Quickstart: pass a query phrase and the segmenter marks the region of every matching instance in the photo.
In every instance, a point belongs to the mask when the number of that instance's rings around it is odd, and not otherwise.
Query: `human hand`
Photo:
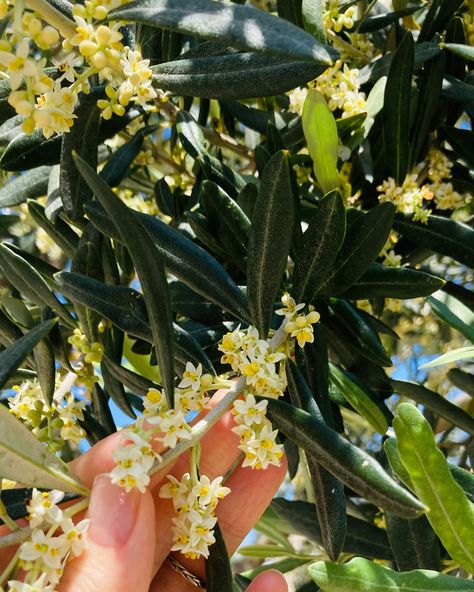
[[[92,488],[88,515],[91,521],[88,534],[89,546],[79,557],[69,562],[57,590],[61,592],[198,592],[198,588],[187,582],[182,575],[173,570],[167,559],[172,545],[172,521],[174,511],[170,500],[159,498],[159,488],[168,473],[178,477],[190,469],[187,455],[182,455],[175,463],[153,476],[151,487],[144,495],[135,490],[127,494],[123,489],[113,485],[104,473],[110,471],[114,465],[111,454],[118,444],[120,435],[115,434],[100,442],[71,465],[81,480]],[[232,554],[264,511],[284,477],[287,466],[271,467],[264,472],[238,467],[226,482],[232,493],[220,502],[217,509],[217,515],[229,553]],[[227,472],[239,458],[238,437],[229,430],[233,425],[231,413],[227,412],[202,440],[201,471],[212,479]],[[248,588],[248,592],[287,592],[287,586],[282,575],[272,570],[257,577]],[[190,560],[177,553],[176,558],[188,571],[204,579],[204,561]]]

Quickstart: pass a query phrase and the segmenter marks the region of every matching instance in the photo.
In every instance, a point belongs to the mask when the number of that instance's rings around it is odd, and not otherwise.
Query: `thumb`
[[[143,494],[136,490],[126,493],[123,488],[113,485],[107,475],[103,474],[96,478],[92,489],[88,514],[90,521],[88,533],[89,546],[81,555],[68,563],[57,590],[62,592],[144,592],[148,591],[151,579],[154,553],[155,535],[155,521],[153,500],[148,490]]]
[[[254,579],[248,588],[246,592],[288,592],[288,586],[284,577],[280,572],[272,569],[261,574]]]

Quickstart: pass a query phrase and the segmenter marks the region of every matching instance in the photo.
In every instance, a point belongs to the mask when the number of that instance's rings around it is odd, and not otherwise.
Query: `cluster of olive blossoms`
[[[412,172],[406,176],[402,184],[398,185],[391,176],[376,188],[380,193],[378,198],[380,202],[390,201],[395,205],[398,211],[408,214],[413,214],[413,219],[426,223],[431,210],[426,207],[427,202],[432,202],[439,210],[454,210],[470,201],[470,197],[466,194],[462,194],[456,191],[450,181],[453,164],[443,152],[435,148],[431,148],[425,160],[416,165]]]
[[[189,473],[185,473],[179,481],[172,475],[168,475],[169,482],[161,487],[160,498],[171,498],[177,516],[173,518],[174,542],[172,550],[178,550],[187,557],[193,559],[201,557],[207,558],[209,554],[209,546],[215,542],[213,530],[217,520],[215,512],[218,501],[230,493],[230,489],[221,485],[223,477],[218,477],[211,482],[207,476],[203,475],[198,478],[193,478]]]
[[[143,400],[144,406],[143,416],[139,418],[134,427],[123,431],[122,435],[121,444],[112,454],[116,465],[111,472],[111,479],[113,483],[123,487],[128,491],[136,487],[143,492],[150,481],[149,472],[155,462],[160,460],[160,456],[153,448],[153,444],[160,445],[165,448],[175,448],[178,442],[191,439],[191,428],[187,421],[187,415],[189,411],[199,411],[203,409],[209,400],[208,391],[217,388],[211,375],[203,373],[201,363],[196,368],[192,363],[188,362],[181,381],[175,392],[175,408],[171,409],[163,392],[153,388],[148,391]]]
[[[23,382],[21,386],[14,386],[15,395],[8,398],[9,411],[23,422],[33,431],[40,441],[46,442],[54,451],[61,448],[66,440],[77,445],[85,436],[85,432],[78,423],[84,419],[83,412],[86,402],[77,400],[71,392],[72,384],[70,377],[75,378],[75,374],[71,373],[64,379],[57,374],[56,380],[57,388],[50,405],[44,399],[39,381],[35,379]]]
[[[242,466],[265,470],[271,464],[279,466],[283,451],[282,445],[276,442],[277,432],[266,417],[267,400],[257,401],[258,396],[280,397],[286,388],[285,361],[294,348],[294,340],[301,347],[314,340],[312,325],[320,319],[316,310],[303,315],[304,304],[298,304],[287,294],[282,297],[283,307],[276,313],[284,317],[281,331],[288,337],[276,352],[267,340],[259,338],[258,331],[251,326],[244,330],[239,326],[222,338],[219,348],[222,353],[221,362],[230,364],[232,370],[245,378],[244,399],[235,401],[232,411],[236,425],[233,429],[240,437],[240,449],[246,454]],[[111,480],[128,491],[134,488],[144,491],[150,481],[149,472],[153,465],[162,458],[153,448],[174,448],[179,442],[192,439],[192,430],[187,420],[189,411],[203,411],[209,400],[208,392],[230,384],[204,373],[201,365],[195,366],[188,361],[175,394],[175,408],[170,408],[164,392],[150,388],[144,399],[144,413],[134,427],[123,431],[121,445],[113,454],[116,465],[111,472]],[[229,493],[229,489],[221,486],[222,476],[211,482],[206,476],[197,477],[198,471],[196,460],[191,458],[191,475],[186,473],[180,481],[171,475],[161,492],[162,497],[172,498],[177,515],[174,519],[174,550],[179,550],[189,557],[207,557],[209,546],[214,542],[215,508],[218,500]]]
[[[340,11],[339,6],[339,0],[329,0],[326,11],[323,14],[323,21],[326,30],[332,30],[337,33],[341,32],[344,29],[351,29],[354,24],[353,18],[356,12],[356,7],[352,5],[348,7],[345,11]]]
[[[72,335],[68,338],[68,342],[77,350],[73,354],[74,363],[73,367],[77,378],[77,382],[83,384],[86,389],[91,390],[94,384],[99,382],[99,377],[94,368],[94,364],[100,364],[103,357],[103,347],[101,343],[97,342],[90,343],[85,334],[79,328],[75,328]]]
[[[54,134],[68,132],[74,123],[75,116],[74,111],[79,99],[79,93],[90,93],[90,77],[98,75],[101,83],[105,84],[105,98],[99,99],[97,103],[104,119],[110,119],[113,114],[122,116],[131,102],[144,106],[158,96],[152,85],[152,72],[149,67],[149,60],[143,60],[140,52],[124,45],[119,23],[106,24],[105,20],[109,10],[123,4],[124,0],[113,0],[106,2],[88,0],[83,4],[73,4],[73,21],[61,16],[58,23],[53,23],[61,30],[62,38],[57,28],[43,22],[42,15],[25,9],[23,3],[13,3],[13,25],[0,44],[0,66],[9,78],[11,90],[8,100],[18,114],[24,117],[22,128],[25,133],[30,133],[40,128],[47,139]],[[46,57],[39,56],[53,48],[52,64],[58,71],[50,76],[44,70],[48,63]]]
[[[278,431],[273,429],[271,422],[266,417],[267,400],[257,402],[256,396],[266,396],[277,398],[282,395],[286,387],[286,379],[284,363],[287,356],[284,352],[273,352],[268,341],[258,339],[258,332],[251,326],[245,332],[239,328],[224,336],[219,347],[223,354],[220,362],[230,364],[233,370],[240,372],[246,379],[246,387],[244,393],[244,399],[235,401],[232,412],[235,418],[236,427],[232,430],[239,435],[240,441],[239,448],[246,454],[242,466],[257,469],[265,469],[270,465],[279,466],[283,451],[282,445],[276,443]],[[298,304],[286,293],[282,298],[283,307],[277,311],[278,315],[285,317],[284,331],[298,342],[299,347],[304,347],[305,343],[314,341],[313,326],[319,319],[319,313],[312,311],[306,315],[299,312],[305,307],[304,303]]]
[[[40,492],[34,488],[31,501],[28,506],[29,521],[32,531],[30,539],[22,544],[19,550],[20,568],[26,572],[24,582],[14,580],[8,581],[9,591],[22,592],[26,590],[40,590],[44,592],[52,592],[60,579],[68,559],[79,556],[87,546],[86,532],[89,525],[89,520],[85,519],[76,524],[56,505],[63,499],[64,494],[58,491]]]
[[[329,68],[316,79],[316,88],[328,101],[328,105],[332,112],[338,110],[342,112],[341,117],[346,118],[366,111],[366,95],[360,90],[359,71],[357,68],[351,68],[341,60],[337,60],[332,67]]]
[[[251,394],[247,394],[244,400],[235,400],[232,412],[235,417],[236,426],[231,430],[239,435],[240,439],[240,443],[239,447],[245,454],[245,458],[242,464],[243,467],[249,467],[257,470],[262,469],[266,469],[270,465],[280,466],[280,460],[283,455],[283,445],[276,443],[276,438],[278,434],[278,430],[274,430],[272,425],[265,415],[268,402],[264,400],[257,402],[256,398]]]

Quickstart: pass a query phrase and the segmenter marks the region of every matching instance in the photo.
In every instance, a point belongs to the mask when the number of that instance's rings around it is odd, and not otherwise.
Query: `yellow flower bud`
[[[59,33],[54,27],[50,26],[46,26],[42,31],[40,35],[41,41],[48,45],[54,45],[58,42],[59,38]]]
[[[90,57],[94,55],[98,50],[98,45],[92,41],[86,39],[79,44],[79,50],[82,55],[86,57]]]

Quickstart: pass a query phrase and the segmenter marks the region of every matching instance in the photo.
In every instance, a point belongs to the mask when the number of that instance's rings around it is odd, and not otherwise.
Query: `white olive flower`
[[[29,519],[30,527],[34,529],[45,523],[51,525],[60,523],[62,519],[62,511],[57,505],[64,497],[64,493],[56,490],[52,490],[48,492],[41,492],[33,488],[32,497],[27,507],[29,514]]]
[[[254,424],[260,424],[263,420],[265,416],[268,403],[265,399],[257,402],[253,394],[248,394],[244,400],[237,399],[234,403],[232,413],[235,417],[235,421],[239,424],[243,423],[247,426],[251,426]]]

